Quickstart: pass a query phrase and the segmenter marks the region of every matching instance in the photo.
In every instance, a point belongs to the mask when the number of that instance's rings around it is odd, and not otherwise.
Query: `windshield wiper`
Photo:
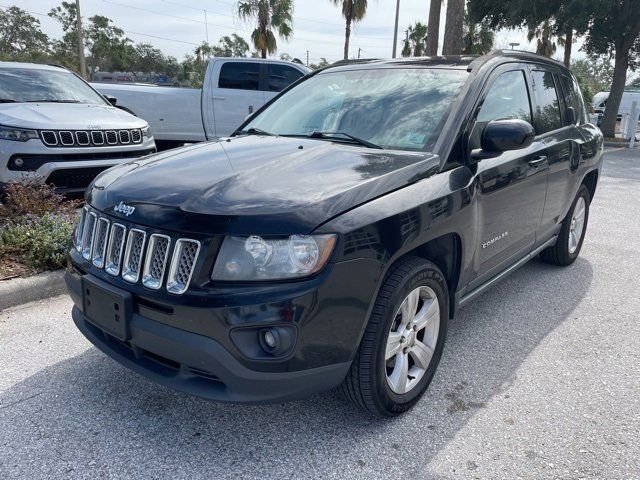
[[[77,100],[63,99],[41,99],[37,100],[29,100],[26,102],[33,103],[81,103],[81,102]]]
[[[270,133],[261,129],[252,127],[246,130],[243,130],[238,133],[252,135],[257,135],[274,136],[274,134]]]
[[[368,148],[379,149],[383,149],[383,147],[363,139],[357,137],[342,131],[336,131],[332,132],[328,131],[325,132],[321,131],[315,131],[308,135],[309,138],[321,138],[328,139],[332,138],[336,136],[341,136],[352,141],[354,143],[364,146]]]

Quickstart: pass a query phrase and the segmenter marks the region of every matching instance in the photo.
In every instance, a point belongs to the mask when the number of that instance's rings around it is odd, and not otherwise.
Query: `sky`
[[[118,27],[122,28],[133,42],[147,42],[180,60],[208,37],[211,43],[216,43],[221,36],[236,32],[249,41],[254,25],[237,19],[234,0],[208,0],[200,1],[178,0],[81,0],[81,12],[84,19],[96,14],[110,17]],[[295,4],[293,37],[288,41],[278,39],[278,55],[286,52],[305,61],[308,52],[310,63],[317,63],[322,56],[331,62],[341,59],[344,42],[344,24],[340,9],[328,0],[296,0]],[[353,27],[350,45],[350,56],[356,56],[359,48],[362,58],[391,57],[396,0],[370,0],[366,18]],[[40,20],[43,31],[51,37],[59,38],[62,32],[58,23],[44,15],[61,2],[54,0],[22,0],[18,3],[7,0],[0,0],[0,9],[14,4],[29,11]],[[400,0],[400,13],[398,41],[398,56],[402,46],[401,40],[407,27],[417,21],[427,23],[429,0]],[[510,41],[520,43],[519,49],[535,51],[535,44],[527,42],[525,33],[517,30],[501,30],[496,33],[495,48],[509,48]],[[440,47],[444,28],[446,0],[442,10]],[[562,59],[563,49],[559,46],[555,56]]]

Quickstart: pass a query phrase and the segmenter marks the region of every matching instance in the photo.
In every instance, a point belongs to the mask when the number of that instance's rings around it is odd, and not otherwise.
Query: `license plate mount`
[[[82,277],[83,299],[83,312],[87,320],[123,342],[129,338],[129,333],[128,328],[132,313],[133,299],[130,293],[112,286],[109,284],[98,279],[91,278],[86,275]]]

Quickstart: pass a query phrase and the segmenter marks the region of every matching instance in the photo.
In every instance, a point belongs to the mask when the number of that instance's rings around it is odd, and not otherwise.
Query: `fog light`
[[[264,340],[266,345],[270,348],[274,349],[277,347],[277,343],[278,343],[274,334],[271,330],[266,330],[264,333]]]
[[[21,167],[24,165],[24,161],[22,158],[18,157],[14,159],[14,165],[17,167]]]
[[[268,328],[260,331],[259,337],[262,348],[268,353],[273,355],[277,354],[281,351],[281,347],[280,336],[278,332],[275,328]]]

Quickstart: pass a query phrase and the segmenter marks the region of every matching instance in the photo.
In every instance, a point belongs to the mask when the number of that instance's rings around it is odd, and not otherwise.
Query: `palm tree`
[[[465,12],[463,30],[463,37],[462,41],[463,45],[461,53],[475,55],[482,55],[487,53],[492,50],[494,44],[495,36],[494,32],[484,23],[473,23],[468,12]]]
[[[441,14],[442,0],[430,0],[430,4],[428,20],[428,33],[426,47],[426,55],[433,56],[437,55],[439,35],[440,18]]]
[[[270,54],[275,53],[277,46],[275,35],[273,30],[275,29],[280,37],[288,40],[291,36],[293,31],[292,27],[293,17],[293,0],[244,0],[238,2],[237,9],[239,17],[244,20],[256,19],[257,23],[256,27],[251,35],[251,39],[256,50],[260,51],[262,58],[266,58],[268,53]]]
[[[342,7],[342,14],[345,19],[345,34],[344,55],[344,59],[348,59],[349,47],[349,43],[352,23],[355,23],[361,20],[365,17],[367,8],[367,0],[330,0],[334,5]]]
[[[528,31],[527,38],[529,42],[536,38],[537,38],[537,46],[536,53],[549,57],[556,53],[557,47],[556,43],[552,39],[553,32],[551,23],[549,21],[545,21],[537,28]]]
[[[427,26],[420,22],[416,22],[414,26],[409,26],[407,32],[407,37],[404,41],[403,49],[401,53],[403,57],[408,57],[412,56],[417,57],[422,56],[425,54],[427,38]]]
[[[462,48],[463,24],[463,17],[465,9],[466,0],[448,0],[447,3],[445,30],[443,42],[443,47],[442,51],[443,55],[460,55]]]

